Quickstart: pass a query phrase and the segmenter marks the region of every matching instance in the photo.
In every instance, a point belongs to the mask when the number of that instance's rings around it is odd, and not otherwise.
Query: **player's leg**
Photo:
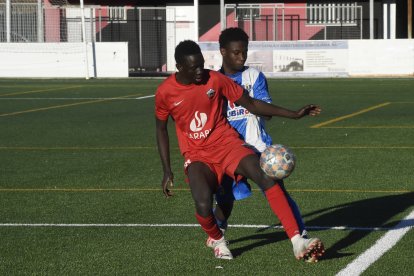
[[[200,217],[205,218],[212,216],[212,207],[213,195],[216,189],[217,185],[217,179],[215,175],[207,165],[201,162],[194,162],[189,165],[187,169],[187,173],[189,181],[189,184],[195,205],[196,214]],[[206,233],[210,236],[217,239],[221,238],[221,233],[219,229],[214,230],[210,233]]]
[[[235,174],[240,174],[253,180],[265,193],[268,202],[272,210],[279,219],[284,229],[293,245],[295,257],[299,259],[303,259],[314,262],[324,253],[323,243],[318,238],[308,239],[301,237],[299,227],[292,209],[289,203],[285,193],[281,186],[275,181],[266,175],[261,169],[259,165],[259,159],[257,155],[248,155],[241,160],[235,171]]]
[[[224,175],[222,180],[216,192],[215,196],[216,202],[216,206],[214,210],[214,215],[216,219],[217,223],[223,234],[226,229],[228,224],[227,221],[231,214],[233,207],[235,198],[233,194],[233,179],[227,175]]]
[[[216,203],[216,207],[214,209],[214,214],[217,224],[222,232],[226,231],[228,226],[228,219],[230,216],[233,208],[234,202],[235,201],[227,201],[229,202]]]
[[[299,233],[299,228],[283,191],[279,185],[272,179],[264,173],[259,164],[259,157],[250,149],[240,145],[238,140],[234,140],[229,142],[226,148],[227,154],[223,164],[225,166],[227,175],[234,175],[237,179],[234,180],[240,180],[240,176],[246,177],[252,180],[265,192],[267,200],[269,203],[272,210],[280,220],[289,238],[291,238]]]
[[[295,218],[292,210],[289,204],[285,194],[282,188],[272,179],[264,173],[261,169],[259,165],[259,159],[257,155],[248,155],[241,160],[235,172],[236,174],[240,174],[251,179],[263,190],[270,205],[270,206],[281,222],[289,238],[291,238],[297,234],[299,234],[299,228]]]
[[[281,181],[278,181],[279,186],[281,187],[285,194],[289,204],[293,212],[300,231],[301,236],[303,237],[307,237],[307,233],[305,225],[299,208],[297,204],[291,196],[290,196],[285,187],[284,184],[283,180],[279,180]]]
[[[252,194],[250,185],[245,178],[237,182],[227,175],[224,175],[221,183],[219,186],[215,196],[216,198],[216,207],[214,210],[214,214],[216,218],[217,223],[224,234],[225,229],[227,231],[228,221],[231,214],[235,200],[240,200],[244,199],[248,197]]]
[[[189,184],[194,202],[195,203],[196,217],[202,228],[206,233],[211,241],[209,246],[213,248],[216,258],[227,259],[232,259],[233,257],[225,241],[222,233],[217,224],[212,212],[213,200],[213,195],[217,187],[217,177],[207,165],[201,162],[194,162],[189,165],[187,169],[187,173],[189,181]]]

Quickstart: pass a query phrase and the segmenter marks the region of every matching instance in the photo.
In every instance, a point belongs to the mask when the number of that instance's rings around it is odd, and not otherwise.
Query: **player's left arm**
[[[314,116],[321,112],[321,108],[317,105],[311,104],[307,105],[296,111],[291,110],[281,107],[250,97],[248,93],[243,93],[243,89],[229,78],[222,76],[219,83],[223,89],[223,96],[225,97],[230,101],[242,106],[252,113],[257,115],[264,116],[275,116],[296,119],[302,118],[302,117],[307,115]]]
[[[295,111],[282,107],[278,106],[259,100],[252,98],[244,93],[239,99],[235,101],[235,103],[244,107],[252,113],[262,116],[272,116],[284,117],[294,119],[299,119],[307,115],[312,116],[318,115],[321,111],[321,109],[318,105],[312,104],[307,105]]]

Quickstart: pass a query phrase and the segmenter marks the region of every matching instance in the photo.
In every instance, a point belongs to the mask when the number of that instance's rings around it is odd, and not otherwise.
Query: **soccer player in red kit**
[[[170,76],[158,87],[155,98],[156,131],[157,143],[164,173],[162,183],[163,191],[166,197],[172,196],[167,186],[173,181],[173,175],[170,164],[169,137],[167,125],[170,116],[175,122],[177,136],[180,150],[185,159],[184,168],[188,178],[193,199],[195,203],[196,218],[209,238],[208,246],[214,248],[215,258],[226,259],[233,258],[222,233],[217,224],[212,211],[213,207],[213,196],[224,174],[231,176],[236,180],[246,177],[254,181],[264,192],[272,210],[279,219],[292,243],[295,257],[299,259],[312,259],[316,260],[324,253],[323,243],[317,238],[308,239],[301,236],[293,213],[281,187],[261,170],[258,156],[250,149],[244,146],[244,141],[240,139],[238,134],[229,124],[224,116],[223,110],[225,102],[230,101],[243,106],[254,114],[265,116],[278,116],[297,119],[307,115],[313,116],[320,113],[320,108],[315,105],[307,105],[297,111],[293,111],[257,100],[253,99],[244,93],[242,88],[220,73],[204,69],[204,59],[199,46],[193,41],[187,40],[180,43],[175,50],[175,56],[178,72]]]

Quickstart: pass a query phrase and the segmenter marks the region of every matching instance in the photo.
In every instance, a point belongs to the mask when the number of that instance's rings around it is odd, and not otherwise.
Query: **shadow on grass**
[[[312,226],[323,227],[343,226],[353,228],[362,228],[360,229],[349,230],[348,235],[333,244],[325,244],[326,248],[326,252],[323,259],[339,258],[351,255],[355,253],[340,253],[340,251],[359,241],[371,233],[373,227],[388,228],[392,228],[400,222],[400,219],[392,220],[393,217],[402,213],[414,205],[414,192],[402,194],[385,196],[367,199],[333,206],[302,215],[306,222],[306,226],[312,228]],[[283,232],[277,233],[259,234],[264,229],[259,229],[257,234],[240,239],[229,241],[233,244],[245,240],[260,240],[247,246],[237,248],[232,250],[234,256],[238,256],[251,249],[286,239],[286,234]],[[408,222],[404,225],[412,225],[414,221]],[[311,233],[316,231],[323,231],[321,230],[312,230]],[[312,219],[305,219],[308,217]]]
[[[396,221],[389,221],[395,216],[402,213],[414,205],[414,192],[409,193],[379,197],[338,205],[328,208],[323,209],[304,215],[304,218],[317,215],[317,217],[308,221],[306,226],[330,226],[335,225],[340,226],[368,228],[378,227],[385,228],[390,228],[401,222],[397,219]],[[327,246],[327,250],[324,259],[335,258],[342,256],[338,252],[359,241],[371,233],[373,231],[356,229],[350,231],[348,235],[334,244]]]
[[[242,255],[243,253],[258,247],[265,246],[265,245],[281,241],[286,239],[287,237],[285,233],[283,232],[273,232],[269,233],[259,233],[241,238],[228,241],[231,245],[234,244],[248,240],[253,242],[245,246],[236,248],[231,248],[231,251],[234,257],[236,257]],[[263,229],[259,229],[258,232],[263,231]]]

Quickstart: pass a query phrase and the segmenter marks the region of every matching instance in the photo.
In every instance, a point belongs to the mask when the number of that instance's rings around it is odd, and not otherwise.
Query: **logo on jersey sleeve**
[[[190,130],[194,133],[189,133],[188,136],[189,138],[199,140],[197,139],[202,139],[207,137],[211,130],[212,129],[209,129],[203,130],[206,124],[207,120],[208,119],[206,114],[198,111],[196,111],[194,115],[194,117],[191,121],[190,126]]]

